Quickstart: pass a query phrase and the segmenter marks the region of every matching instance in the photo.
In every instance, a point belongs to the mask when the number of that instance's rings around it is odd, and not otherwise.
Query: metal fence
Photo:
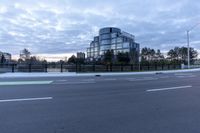
[[[7,72],[122,72],[141,71],[145,71],[164,70],[170,70],[181,69],[181,65],[164,64],[162,65],[130,65],[117,64],[103,65],[98,65],[94,64],[90,65],[76,64],[68,64],[62,63],[60,64],[0,64],[0,73]]]

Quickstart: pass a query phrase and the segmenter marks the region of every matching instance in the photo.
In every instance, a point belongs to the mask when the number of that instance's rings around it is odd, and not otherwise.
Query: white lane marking
[[[16,81],[12,82],[10,81],[8,82],[0,82],[0,86],[4,86],[9,85],[7,86],[18,85],[39,85],[46,84],[50,84],[54,81]]]
[[[191,88],[193,86],[178,86],[180,87],[175,87],[163,88],[157,89],[153,89],[145,90],[148,92],[163,91],[169,90],[182,89],[187,88]]]
[[[65,85],[70,85],[83,84],[93,84],[97,82],[64,82],[62,83],[54,83],[52,84],[62,85],[67,84]]]
[[[26,101],[30,101],[43,100],[50,100],[54,98],[52,97],[43,97],[39,98],[30,98],[16,99],[12,99],[0,100],[0,103],[7,102],[15,102]]]

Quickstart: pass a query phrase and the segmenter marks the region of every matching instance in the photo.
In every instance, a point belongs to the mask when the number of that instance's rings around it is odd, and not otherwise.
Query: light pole
[[[189,70],[190,66],[190,41],[189,32],[191,31],[187,30],[186,33],[187,31],[187,50],[188,60],[187,58],[188,62],[188,67],[187,67]]]
[[[193,27],[192,27],[186,31],[187,35],[187,47],[188,51],[187,49],[188,59],[187,58],[188,61],[188,70],[190,67],[190,33],[193,29],[199,25],[200,25],[200,23],[195,24]]]

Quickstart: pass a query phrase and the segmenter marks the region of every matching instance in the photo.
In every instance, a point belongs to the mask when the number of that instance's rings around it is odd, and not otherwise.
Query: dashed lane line
[[[0,103],[11,102],[16,102],[29,101],[33,101],[46,100],[51,100],[54,98],[52,97],[42,97],[38,98],[29,98],[15,99],[10,99],[0,100]]]
[[[178,89],[191,88],[193,86],[180,86],[176,87],[172,87],[166,88],[152,89],[146,90],[148,92],[152,92],[161,91],[174,90]]]

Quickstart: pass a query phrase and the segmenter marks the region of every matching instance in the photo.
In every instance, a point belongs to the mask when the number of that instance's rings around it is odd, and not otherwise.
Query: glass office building
[[[105,52],[109,50],[113,50],[115,56],[116,55],[120,52],[124,52],[124,53],[128,52],[130,56],[131,62],[136,63],[139,61],[139,54],[140,48],[139,44],[135,42],[135,38],[134,35],[130,34],[120,30],[119,28],[109,27],[105,28],[100,29],[99,34],[99,36],[94,37],[94,40],[90,43],[90,47],[88,48],[87,49],[87,58],[91,60],[95,60],[102,59],[104,55]]]

